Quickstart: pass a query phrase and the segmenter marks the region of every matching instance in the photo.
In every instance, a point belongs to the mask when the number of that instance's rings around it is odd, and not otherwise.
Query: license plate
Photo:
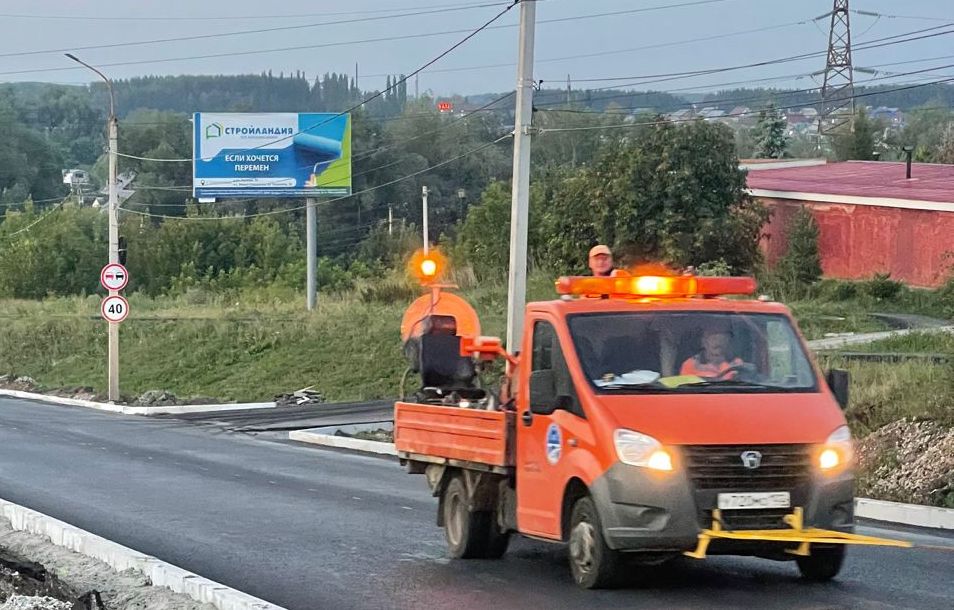
[[[754,492],[752,493],[722,493],[718,494],[718,509],[753,509],[786,508],[790,507],[790,492]]]

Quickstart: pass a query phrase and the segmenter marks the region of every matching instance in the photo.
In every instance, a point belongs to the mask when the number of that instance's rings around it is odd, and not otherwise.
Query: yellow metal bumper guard
[[[699,542],[695,551],[685,551],[686,556],[704,560],[710,542],[715,539],[742,540],[754,540],[797,544],[797,548],[785,550],[793,555],[806,556],[810,555],[810,545],[814,543],[819,544],[849,544],[887,546],[909,548],[914,546],[909,542],[815,528],[805,528],[803,520],[803,507],[794,507],[793,512],[782,518],[791,529],[755,530],[731,530],[723,529],[720,509],[713,509],[713,523],[711,528],[703,530],[699,535]]]

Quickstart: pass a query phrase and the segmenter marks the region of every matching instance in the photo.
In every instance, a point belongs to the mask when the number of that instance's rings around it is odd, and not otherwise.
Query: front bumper
[[[618,463],[591,485],[591,492],[599,511],[607,544],[614,549],[623,551],[682,552],[696,548],[700,533],[712,525],[713,511],[717,506],[718,490],[697,490],[684,471],[660,472]],[[829,477],[816,476],[792,489],[778,490],[791,492],[792,506],[803,507],[804,526],[846,532],[852,532],[854,479],[850,471]],[[721,511],[726,529],[771,529],[788,527],[782,519],[791,509]],[[741,540],[713,540],[708,550],[710,554],[743,554],[762,555],[781,550],[778,543]]]

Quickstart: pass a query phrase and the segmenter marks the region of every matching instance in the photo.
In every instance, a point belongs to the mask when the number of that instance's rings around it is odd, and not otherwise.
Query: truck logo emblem
[[[559,426],[555,423],[551,423],[547,430],[546,439],[546,454],[548,462],[554,466],[560,459],[562,452],[562,434]]]
[[[762,454],[758,451],[751,450],[742,452],[740,456],[743,466],[748,469],[756,469],[760,467],[762,458]]]

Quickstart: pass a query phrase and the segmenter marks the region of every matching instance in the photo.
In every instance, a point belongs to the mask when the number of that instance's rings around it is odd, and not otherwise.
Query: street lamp
[[[117,186],[118,140],[118,122],[115,112],[115,100],[113,87],[110,79],[99,70],[81,60],[71,53],[65,53],[67,58],[91,70],[106,83],[110,98],[110,112],[108,120],[108,139],[109,145],[108,154],[109,175],[108,196],[108,259],[111,264],[119,264],[119,235]],[[119,401],[119,346],[118,323],[108,322],[108,401],[113,402]],[[119,295],[117,290],[109,290],[109,296]]]
[[[466,190],[460,187],[457,191],[457,195],[459,203],[459,217],[461,223],[464,219],[464,201],[466,197]]]

